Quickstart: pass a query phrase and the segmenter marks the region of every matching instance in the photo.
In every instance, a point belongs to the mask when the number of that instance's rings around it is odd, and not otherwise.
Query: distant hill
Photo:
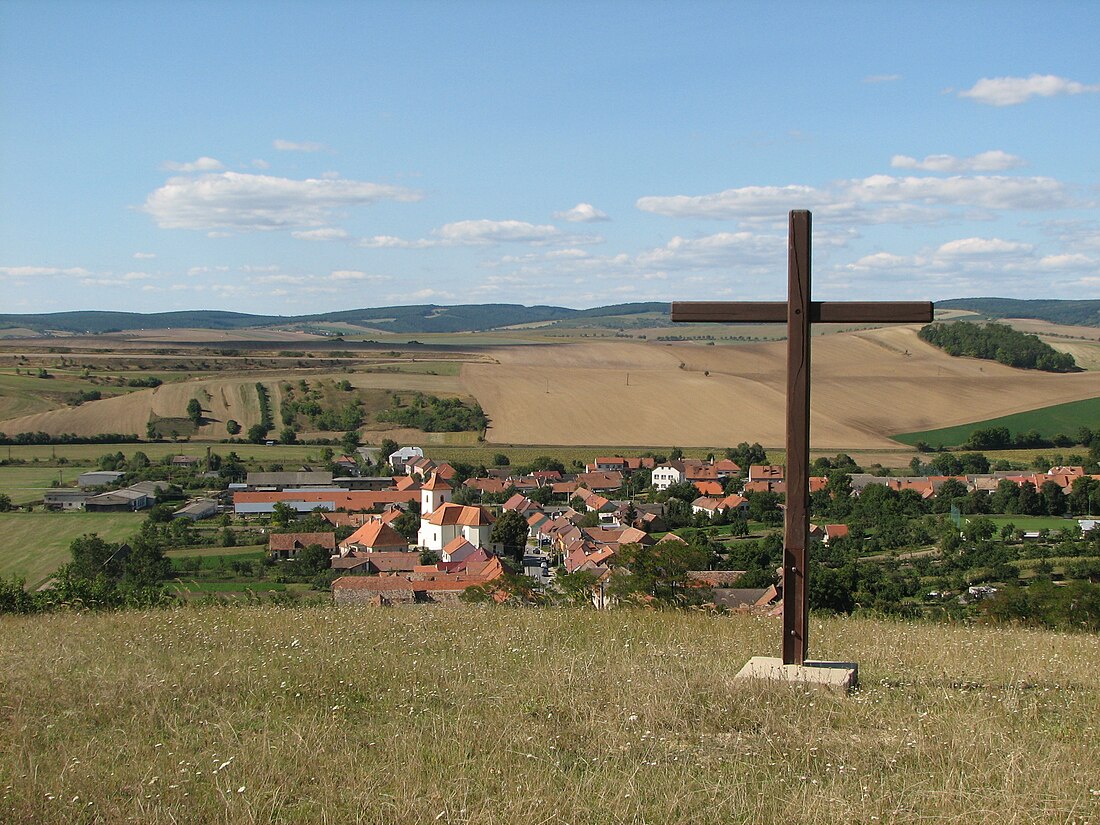
[[[935,302],[936,309],[962,309],[974,311],[990,318],[1023,318],[1043,320],[1053,323],[1068,325],[1095,326],[1100,327],[1100,300],[1028,300],[984,297],[954,299]]]
[[[190,328],[224,330],[291,325],[338,323],[358,325],[399,333],[438,333],[477,332],[523,324],[591,321],[597,323],[619,317],[658,314],[667,319],[669,304],[651,302],[624,304],[581,310],[550,306],[526,306],[511,304],[488,304],[452,306],[420,305],[357,309],[298,316],[274,316],[203,310],[156,313],[81,311],[39,314],[0,314],[0,329],[30,329],[40,333],[59,332],[82,334],[98,334],[138,329]]]
[[[290,316],[262,315],[210,310],[196,310],[153,313],[82,311],[36,314],[0,314],[0,329],[29,329],[39,333],[104,334],[123,330],[181,328],[227,330],[281,326],[322,327],[326,324],[345,324],[400,334],[481,332],[528,324],[597,327],[654,327],[670,325],[669,304],[660,302],[615,304],[583,310],[554,306],[527,306],[515,304],[480,304],[445,306],[431,304],[352,309],[325,313]],[[935,303],[938,309],[968,309],[988,318],[1031,318],[1067,325],[1100,326],[1100,300],[1028,300],[983,297],[952,299]]]

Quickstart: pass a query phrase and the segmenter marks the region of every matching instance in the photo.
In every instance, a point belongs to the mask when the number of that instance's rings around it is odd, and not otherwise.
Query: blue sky
[[[783,299],[787,211],[806,207],[814,212],[814,288],[817,299],[933,299],[986,295],[1028,298],[1100,298],[1100,5],[1087,3],[322,2],[68,2],[3,0],[0,20],[0,311],[223,309],[283,315],[395,304],[500,302],[581,307],[642,300]]]

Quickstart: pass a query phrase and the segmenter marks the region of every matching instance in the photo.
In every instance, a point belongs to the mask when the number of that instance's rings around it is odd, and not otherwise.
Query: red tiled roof
[[[721,483],[714,481],[695,481],[694,485],[703,496],[719,496],[724,493],[724,489]]]
[[[342,542],[341,546],[359,545],[365,547],[398,547],[407,548],[409,543],[407,539],[387,524],[380,521],[369,521]]]
[[[235,504],[275,503],[281,501],[333,502],[335,508],[351,511],[364,511],[390,503],[407,503],[419,500],[419,491],[316,491],[287,490],[262,492],[244,491],[234,493],[233,499]]]
[[[300,549],[316,544],[331,551],[336,550],[335,533],[327,532],[309,532],[306,533],[269,534],[269,551],[288,551]]]
[[[447,482],[436,473],[433,473],[428,482],[423,485],[422,490],[435,491],[444,491],[454,489]]]
[[[480,506],[462,505],[451,503],[445,503],[430,514],[427,521],[434,525],[451,525],[456,524],[466,526],[484,526],[492,524],[495,520],[489,512]]]

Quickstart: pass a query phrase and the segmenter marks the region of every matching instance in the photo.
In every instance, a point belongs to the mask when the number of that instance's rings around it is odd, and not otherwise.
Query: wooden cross
[[[787,323],[786,511],[783,562],[783,630],[782,657],[784,665],[803,665],[807,655],[808,593],[806,586],[809,527],[810,333],[812,323],[909,323],[930,322],[933,318],[932,302],[815,302],[810,300],[811,248],[811,213],[806,210],[793,210],[789,215],[788,270],[788,302],[673,302],[671,314],[672,322]]]

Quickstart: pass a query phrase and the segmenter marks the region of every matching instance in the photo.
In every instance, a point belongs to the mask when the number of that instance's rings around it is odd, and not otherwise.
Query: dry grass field
[[[599,823],[997,823],[1083,823],[1100,821],[1100,690],[1094,677],[1100,637],[1012,629],[813,618],[813,655],[859,662],[862,688],[848,697],[775,685],[738,682],[733,677],[750,655],[775,651],[779,630],[776,620],[666,612],[487,609],[457,606],[379,610],[330,608],[198,608],[96,615],[0,616],[0,820],[10,823],[484,823],[496,825]]]
[[[660,345],[623,342],[596,342],[548,347],[501,348],[492,352],[499,364],[465,364],[462,375],[469,392],[478,398],[492,422],[486,438],[495,443],[723,445],[744,440],[776,447],[784,442],[785,344],[781,342],[726,347],[679,344]],[[951,357],[917,339],[917,327],[896,327],[816,337],[813,344],[812,441],[817,450],[884,449],[894,446],[889,434],[953,425],[1100,395],[1100,372],[1059,375],[1016,370],[991,362]]]

